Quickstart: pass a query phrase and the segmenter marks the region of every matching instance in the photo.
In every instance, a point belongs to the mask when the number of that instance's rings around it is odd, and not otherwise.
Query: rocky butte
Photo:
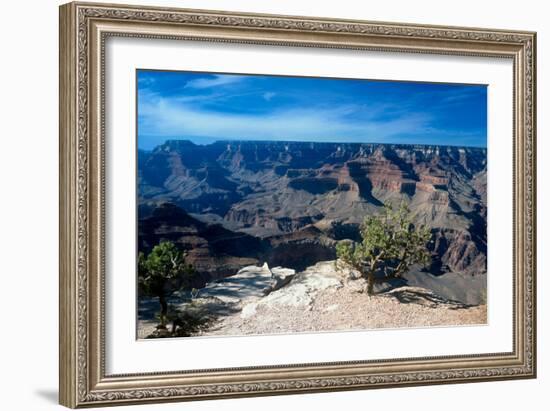
[[[264,141],[220,141],[207,145],[197,145],[185,140],[168,141],[152,150],[138,152],[139,249],[146,252],[163,239],[171,240],[187,251],[189,260],[202,275],[201,287],[210,282],[234,275],[244,267],[268,265],[302,271],[320,262],[335,260],[335,242],[346,238],[358,240],[358,228],[365,215],[379,212],[383,203],[407,203],[417,223],[429,226],[432,233],[430,247],[433,257],[431,266],[424,272],[413,270],[406,277],[410,285],[426,287],[448,298],[470,304],[478,304],[484,301],[486,283],[487,165],[485,148],[444,146]]]

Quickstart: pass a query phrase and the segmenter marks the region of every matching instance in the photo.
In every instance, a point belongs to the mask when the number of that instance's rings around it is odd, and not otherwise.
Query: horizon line
[[[316,141],[294,140],[268,140],[246,139],[217,139],[205,144],[197,143],[188,138],[167,138],[161,143],[150,149],[142,148],[138,145],[137,149],[143,151],[152,151],[165,144],[171,142],[187,142],[197,146],[210,146],[219,143],[287,143],[332,144],[355,145],[375,145],[398,146],[414,146],[454,148],[462,148],[487,149],[487,145],[483,146],[467,145],[439,144],[413,143],[395,143],[389,142],[385,143],[381,142],[350,142],[328,141]]]

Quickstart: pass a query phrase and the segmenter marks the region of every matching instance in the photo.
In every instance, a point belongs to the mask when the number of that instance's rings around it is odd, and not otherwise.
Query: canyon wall
[[[219,142],[208,145],[197,145],[185,140],[168,141],[149,152],[138,152],[139,248],[146,251],[163,239],[170,239],[188,251],[189,258],[208,279],[229,276],[246,264],[267,262],[300,270],[321,260],[334,259],[334,242],[344,238],[358,239],[358,227],[366,215],[379,212],[384,203],[407,202],[416,223],[429,226],[432,231],[433,262],[429,270],[435,274],[451,271],[471,275],[486,274],[486,149],[469,147],[257,141]]]

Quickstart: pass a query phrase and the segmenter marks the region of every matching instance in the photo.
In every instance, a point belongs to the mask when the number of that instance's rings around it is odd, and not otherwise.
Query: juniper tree
[[[176,247],[174,243],[167,241],[163,241],[154,247],[150,253],[146,256],[141,251],[138,255],[138,285],[141,294],[159,298],[160,308],[160,327],[165,329],[167,320],[168,308],[167,298],[178,289],[189,288],[191,285],[196,273],[192,266],[185,261],[185,254]]]
[[[426,227],[418,227],[413,224],[408,207],[403,203],[395,211],[391,205],[385,204],[383,214],[365,217],[360,229],[361,241],[357,243],[349,242],[339,242],[336,249],[338,258],[344,263],[359,271],[367,279],[367,294],[372,295],[375,282],[377,278],[377,272],[383,273],[383,278],[398,278],[408,271],[413,264],[419,263],[425,265],[429,262],[431,257],[427,245],[431,237],[430,230]]]

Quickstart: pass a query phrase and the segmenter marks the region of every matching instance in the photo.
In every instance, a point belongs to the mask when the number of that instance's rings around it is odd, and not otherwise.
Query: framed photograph
[[[70,3],[60,7],[60,404],[71,407],[219,398],[527,378],[536,377],[535,224],[535,137],[536,35],[526,32],[84,3]]]

